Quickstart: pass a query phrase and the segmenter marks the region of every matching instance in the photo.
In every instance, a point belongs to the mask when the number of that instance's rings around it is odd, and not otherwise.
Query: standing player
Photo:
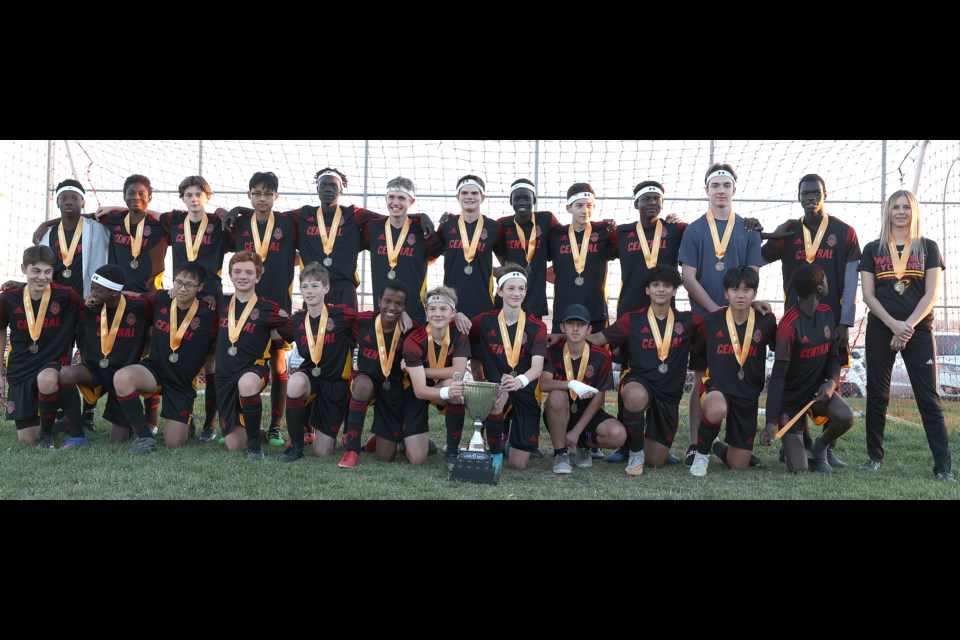
[[[247,459],[256,461],[264,459],[260,439],[260,424],[262,416],[261,394],[268,371],[266,361],[270,358],[272,334],[276,332],[283,341],[293,340],[290,317],[276,303],[258,296],[255,290],[264,273],[263,261],[256,251],[237,251],[229,261],[229,275],[236,291],[232,296],[223,296],[218,306],[219,326],[216,353],[218,413],[227,448],[232,451],[246,447]]]
[[[495,470],[499,475],[503,464],[503,437],[505,416],[511,413],[510,446],[509,463],[515,470],[525,470],[531,452],[538,447],[541,411],[540,407],[539,384],[547,349],[546,325],[534,315],[526,312],[522,307],[527,291],[527,276],[524,268],[512,263],[508,263],[494,270],[498,293],[503,299],[503,309],[488,311],[474,317],[470,334],[472,353],[482,365],[480,379],[499,384],[502,396],[486,421],[486,434]]]
[[[280,458],[281,462],[290,463],[303,458],[305,427],[310,423],[314,424],[317,432],[313,443],[314,454],[318,456],[330,455],[335,447],[337,433],[346,417],[349,394],[349,382],[353,368],[352,353],[356,338],[356,311],[344,305],[325,305],[325,296],[329,289],[329,276],[326,268],[318,263],[310,263],[300,270],[300,288],[306,308],[295,313],[292,319],[294,342],[303,358],[301,367],[290,377],[286,415],[291,446]]]
[[[626,344],[625,354],[628,366],[621,376],[620,398],[623,404],[623,423],[626,428],[629,457],[625,472],[631,476],[642,476],[646,463],[658,469],[666,465],[670,448],[678,429],[679,411],[690,352],[699,353],[702,348],[702,320],[692,313],[674,311],[673,301],[682,280],[677,270],[658,265],[647,272],[645,285],[646,293],[652,299],[650,308],[629,313],[599,334],[592,334],[588,339],[594,344],[622,348]]]
[[[678,259],[682,266],[683,277],[693,312],[701,318],[725,305],[723,280],[725,270],[740,266],[747,266],[759,270],[763,260],[760,253],[761,241],[759,232],[746,230],[745,221],[733,211],[733,198],[736,192],[737,174],[729,164],[714,164],[706,171],[705,190],[710,202],[710,210],[686,229],[680,247]],[[698,447],[700,412],[700,403],[696,393],[690,393],[690,445],[685,456],[685,463],[691,466]],[[700,389],[705,371],[695,370],[693,389]]]
[[[82,300],[89,294],[92,276],[98,268],[107,262],[110,235],[106,227],[93,219],[84,219],[81,213],[85,203],[85,190],[77,180],[65,180],[56,186],[56,202],[62,216],[44,233],[41,243],[53,249],[56,259],[53,282],[73,289]]]
[[[762,315],[752,308],[759,285],[759,273],[748,267],[736,267],[725,271],[724,286],[729,305],[704,317],[705,337],[705,365],[701,362],[695,368],[705,367],[707,373],[700,394],[703,411],[699,431],[698,452],[691,467],[691,474],[699,477],[706,476],[711,450],[731,469],[744,469],[750,465],[758,424],[759,397],[765,385],[765,368],[767,347],[775,344],[777,323],[773,314]],[[715,442],[724,419],[726,423],[725,443]]]
[[[191,420],[196,393],[196,381],[209,355],[215,352],[219,321],[215,310],[199,297],[206,299],[205,284],[207,277],[205,266],[196,261],[185,261],[174,272],[172,295],[164,290],[157,291],[154,300],[152,332],[148,357],[138,364],[133,364],[118,371],[113,380],[119,406],[134,432],[142,435],[147,426],[140,400],[140,393],[153,394],[161,390],[162,410],[161,417],[165,419],[164,440],[167,447],[181,448],[188,440],[188,424]],[[153,437],[140,437],[131,449],[132,454],[148,454],[157,447]]]
[[[761,249],[762,258],[769,264],[781,260],[786,309],[796,304],[797,296],[791,277],[797,268],[805,264],[817,264],[824,270],[830,290],[822,302],[830,307],[834,318],[839,323],[836,328],[841,366],[849,365],[849,330],[855,321],[858,274],[861,252],[856,232],[852,227],[827,213],[824,205],[827,195],[826,183],[819,175],[811,174],[803,177],[798,185],[799,201],[804,211],[804,218],[789,220],[778,227]],[[828,461],[832,467],[841,468],[848,465],[836,457],[832,446],[828,453]],[[805,444],[810,445],[810,435],[804,431]]]
[[[551,230],[549,257],[552,261],[555,277],[555,309],[565,309],[574,304],[584,305],[591,315],[591,333],[601,332],[607,325],[608,316],[606,290],[607,262],[615,256],[617,244],[615,234],[604,224],[592,225],[591,220],[596,207],[595,192],[591,185],[584,183],[576,183],[569,188],[567,194],[567,210],[572,216],[572,224]],[[559,319],[554,317],[552,333],[560,333]]]
[[[0,397],[6,409],[6,418],[15,422],[19,442],[35,443],[44,448],[53,448],[53,427],[59,400],[58,375],[60,368],[69,364],[71,350],[77,331],[82,328],[86,319],[82,300],[72,288],[53,284],[56,258],[50,247],[41,245],[28,248],[23,255],[22,271],[27,278],[24,287],[6,291],[0,294],[0,352],[4,357],[0,374]],[[7,326],[10,330],[9,353],[7,349]]]
[[[802,435],[807,417],[803,414],[782,439],[786,463],[790,472],[797,473],[809,470],[828,474],[834,472],[827,460],[827,446],[853,426],[853,413],[836,391],[840,370],[836,328],[830,307],[820,301],[829,294],[829,286],[823,268],[814,264],[806,264],[794,271],[793,282],[798,298],[798,303],[787,310],[778,326],[776,340],[776,358],[770,381],[766,408],[767,424],[761,439],[764,444],[771,444],[778,425],[784,427],[816,397],[807,414],[816,419],[827,418],[828,422],[821,436],[814,440],[808,451],[803,442]]]
[[[471,351],[468,334],[463,334],[451,323],[456,313],[457,296],[455,292],[447,287],[439,287],[427,293],[427,305],[426,310],[429,324],[414,331],[404,342],[404,365],[418,401],[432,403],[444,415],[446,431],[445,463],[450,470],[457,460],[465,415],[462,398],[463,392],[462,378],[471,357]],[[456,373],[460,374],[460,382],[453,382]]]
[[[866,424],[868,460],[860,469],[867,472],[879,472],[884,456],[883,443],[891,373],[897,351],[901,352],[908,373],[934,462],[934,473],[940,481],[953,481],[951,453],[938,390],[933,310],[939,290],[939,283],[944,267],[938,245],[922,235],[919,205],[915,196],[909,191],[898,191],[891,196],[884,208],[879,239],[867,244],[860,264],[864,300],[870,310],[866,335],[867,363],[867,395]]]
[[[576,447],[575,465],[582,468],[592,467],[591,446],[618,448],[624,444],[627,436],[623,425],[604,411],[606,391],[614,389],[610,351],[586,342],[591,326],[590,315],[583,305],[571,305],[560,317],[564,340],[549,347],[545,369],[541,377],[541,390],[548,393],[546,405],[545,419],[554,447],[554,474],[568,474],[573,471],[569,461],[568,447]]]
[[[351,383],[351,397],[345,437],[346,452],[339,463],[339,468],[355,468],[359,462],[360,442],[369,402],[374,401],[373,435],[377,436],[376,450],[381,461],[392,461],[396,455],[398,442],[404,441],[407,446],[407,457],[417,465],[427,456],[428,441],[428,428],[425,404],[417,402],[406,373],[402,371],[403,331],[399,321],[404,312],[409,293],[403,281],[393,280],[385,284],[378,298],[379,313],[367,312],[357,315],[358,341],[357,371]]]

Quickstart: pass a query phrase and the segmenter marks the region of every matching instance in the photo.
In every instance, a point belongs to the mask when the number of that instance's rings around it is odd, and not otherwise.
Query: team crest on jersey
[[[151,231],[150,227],[145,225],[143,232],[143,237],[148,237],[151,235]]]
[[[251,312],[249,316],[250,320],[256,321],[259,317],[259,310],[255,308],[251,311]]]
[[[585,372],[585,379],[593,378],[595,371],[593,366],[589,364]]]
[[[134,326],[136,323],[136,315],[133,313],[129,313],[126,318],[126,323],[131,326]]]
[[[49,305],[49,312],[54,315],[58,315],[60,313],[61,309],[61,308],[58,302],[54,302]]]
[[[761,342],[762,338],[762,333],[760,330],[756,330],[754,334],[753,335],[753,342],[758,343],[758,344]]]
[[[191,322],[190,325],[191,330],[196,331],[200,326],[200,319],[196,317],[194,317]]]
[[[7,410],[8,414],[12,414],[15,412],[16,408],[15,402],[12,400],[7,400],[6,407],[7,405]]]
[[[535,225],[535,229],[537,237],[542,237],[543,233],[542,229],[540,225]]]
[[[329,331],[334,331],[335,327],[335,324],[333,319],[332,318],[328,318],[328,320],[326,330]]]
[[[416,239],[414,234],[410,233],[408,236],[406,241],[408,245],[412,246],[415,245]]]
[[[165,315],[165,316],[169,314],[169,311],[167,307],[163,307],[160,311],[161,315]]]
[[[682,334],[684,329],[682,323],[678,322],[675,325],[674,332],[675,334],[680,335]]]
[[[825,326],[824,329],[824,334],[825,338],[829,340],[831,336],[831,331],[829,326]]]
[[[827,243],[830,247],[834,247],[837,243],[838,242],[836,237],[833,233],[827,238]]]
[[[667,227],[663,227],[661,234],[661,238],[665,238],[668,237],[669,233]]]
[[[521,339],[521,344],[523,345],[527,344],[528,340],[528,336],[524,331],[524,333]]]
[[[213,229],[214,230],[212,225],[208,225],[205,230],[205,235],[209,235],[213,233]]]
[[[594,242],[598,242],[599,238],[599,234],[597,232],[593,232],[591,236],[591,241]]]
[[[275,230],[273,235],[274,239],[278,240],[278,241],[282,239],[283,235],[282,230],[278,228],[278,229]]]
[[[486,229],[484,228],[481,234],[481,239],[485,241],[488,239],[488,233]]]

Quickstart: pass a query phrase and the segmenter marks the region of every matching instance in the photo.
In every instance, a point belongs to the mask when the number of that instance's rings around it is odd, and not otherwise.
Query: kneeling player
[[[707,372],[701,391],[702,416],[699,428],[698,451],[691,467],[691,475],[701,477],[706,475],[711,449],[730,469],[743,469],[751,466],[752,451],[757,430],[758,400],[765,383],[766,348],[774,344],[776,333],[776,320],[773,314],[762,315],[752,307],[759,284],[759,272],[749,267],[740,266],[727,270],[724,279],[724,289],[729,305],[704,317],[705,334],[705,368]],[[725,443],[715,442],[724,419],[726,423]],[[693,364],[694,370],[701,370],[703,363]]]
[[[798,414],[805,410],[820,425],[826,417],[828,425],[807,452],[802,437],[807,415],[802,415],[782,439],[787,467],[794,473],[810,470],[825,473],[834,472],[827,460],[827,446],[853,426],[853,412],[836,392],[840,371],[838,339],[831,308],[820,302],[828,293],[828,285],[823,271],[817,264],[802,266],[794,272],[793,281],[798,298],[797,304],[786,311],[777,329],[775,365],[770,380],[767,403],[768,422],[761,439],[764,444],[772,444],[777,427],[776,420],[784,427]],[[805,409],[815,396],[817,401]]]
[[[10,351],[0,375],[0,400],[4,400],[7,419],[15,422],[18,440],[25,443],[34,443],[43,448],[53,448],[53,428],[56,412],[60,404],[58,376],[61,367],[69,364],[71,346],[78,328],[82,329],[86,318],[82,300],[72,288],[52,284],[56,260],[53,250],[47,245],[29,247],[23,254],[22,272],[26,275],[26,285],[0,293],[0,354],[6,354],[6,330],[10,326]],[[82,427],[76,430],[83,435]]]
[[[199,299],[207,274],[206,270],[199,262],[189,261],[181,264],[174,277],[172,294],[162,290],[157,291],[154,302],[153,327],[148,357],[141,362],[124,368],[115,374],[114,381],[118,402],[134,432],[141,434],[148,428],[140,398],[140,393],[150,395],[160,392],[162,401],[161,417],[165,419],[164,438],[166,446],[174,448],[182,447],[188,439],[188,428],[196,397],[196,382],[209,354],[215,353],[215,343],[218,331],[217,312]],[[153,437],[144,437],[138,439],[131,449],[132,454],[148,454],[157,447]]]
[[[626,440],[626,432],[623,425],[604,411],[605,392],[614,389],[610,352],[601,347],[590,345],[586,340],[591,328],[590,312],[581,305],[570,305],[562,315],[560,328],[566,339],[549,348],[545,369],[541,377],[541,389],[548,394],[545,419],[554,447],[554,473],[567,474],[573,472],[569,460],[568,447],[576,447],[576,467],[593,467],[591,448],[619,448]]]
[[[690,352],[698,353],[702,347],[702,320],[691,312],[678,312],[673,309],[673,299],[682,281],[677,269],[657,265],[645,274],[644,288],[652,303],[649,308],[626,314],[605,330],[588,338],[594,344],[616,348],[626,344],[625,350],[628,367],[621,376],[620,398],[623,405],[623,423],[626,429],[629,457],[625,472],[629,476],[642,476],[645,464],[658,468],[665,466],[678,427],[679,403],[682,398]]]
[[[469,336],[461,333],[451,322],[456,314],[457,295],[452,288],[439,287],[427,293],[426,302],[426,315],[429,325],[413,331],[404,344],[404,365],[418,401],[432,403],[445,416],[446,436],[445,462],[450,469],[456,463],[464,423],[463,388],[462,379],[471,356]],[[407,446],[407,456],[413,464],[422,464],[425,460],[425,455],[413,459]],[[455,383],[452,378],[459,373],[459,380]]]
[[[349,394],[349,382],[352,370],[352,349],[356,336],[356,311],[342,304],[325,304],[325,297],[330,287],[329,272],[319,262],[312,262],[300,271],[300,290],[307,309],[297,311],[292,318],[294,342],[303,360],[298,370],[290,377],[287,393],[286,413],[290,447],[280,458],[281,462],[290,463],[303,458],[305,436],[304,429],[307,422],[317,429],[312,448],[316,456],[327,456],[333,452],[340,427],[346,417]]]

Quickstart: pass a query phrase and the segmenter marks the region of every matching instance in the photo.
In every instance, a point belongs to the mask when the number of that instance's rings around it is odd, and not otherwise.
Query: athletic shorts
[[[17,422],[17,431],[39,424],[39,408],[37,379],[41,371],[48,369],[53,369],[59,372],[61,368],[57,363],[46,363],[37,369],[36,372],[14,381],[7,378],[6,420]],[[26,421],[22,427],[20,421]]]
[[[185,387],[181,382],[164,378],[161,366],[149,358],[139,363],[153,375],[158,384],[157,388],[160,392],[161,400],[161,408],[160,417],[166,420],[187,424],[192,414],[197,393],[193,386]]]
[[[701,398],[709,393],[715,392],[722,393],[727,405],[727,415],[725,419],[725,433],[724,442],[730,446],[740,449],[753,451],[755,438],[758,431],[758,411],[759,405],[757,400],[751,401],[729,396],[707,382],[704,386],[704,393]]]
[[[216,377],[217,409],[220,421],[222,435],[226,436],[237,426],[244,427],[238,387],[239,380],[247,373],[253,373],[260,377],[261,383],[260,388],[261,392],[265,388],[269,374],[269,367],[265,365],[252,365],[246,369],[228,378],[218,373]]]
[[[308,426],[331,438],[336,439],[338,433],[347,416],[350,393],[350,387],[348,382],[341,379],[331,380],[313,377],[308,370],[301,369],[297,371],[303,373],[310,379],[310,386],[308,402]]]
[[[650,439],[667,447],[671,447],[677,433],[679,421],[679,405],[681,398],[673,398],[661,395],[656,392],[654,385],[634,372],[628,372],[621,380],[620,394],[618,396],[618,402],[620,406],[620,416],[623,412],[622,399],[623,388],[628,384],[634,382],[641,384],[646,391],[650,403],[645,416],[645,438]]]

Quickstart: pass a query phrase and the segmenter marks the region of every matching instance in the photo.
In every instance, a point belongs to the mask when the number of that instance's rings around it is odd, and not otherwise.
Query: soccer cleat
[[[571,474],[573,469],[570,464],[569,455],[567,452],[554,457],[553,472],[556,474]]]
[[[594,459],[602,459],[606,457],[606,456],[602,449],[598,448],[591,448],[590,451],[591,457]]]
[[[493,466],[496,476],[498,476],[502,473],[503,465],[503,454],[493,454],[491,455]]]
[[[96,431],[93,419],[89,418],[83,421],[83,429],[86,434],[94,434]]]
[[[196,433],[196,428],[191,417],[190,423],[188,427],[188,434],[187,438],[188,440],[192,438],[193,438]]]
[[[940,472],[936,474],[937,481],[952,482],[957,482],[951,472]]]
[[[707,475],[709,463],[709,455],[701,454],[699,452],[695,454],[693,462],[690,468],[691,475],[698,477],[704,477]]]
[[[202,430],[201,434],[197,440],[201,443],[208,443],[217,440],[216,430],[212,427],[207,427]]]
[[[625,469],[625,473],[630,476],[637,477],[642,476],[644,468],[645,458],[645,454],[643,451],[637,452],[630,451],[628,463]]]
[[[811,445],[807,453],[808,461],[808,467],[811,472],[829,474],[833,474],[833,469],[827,461],[827,445],[823,443],[822,439],[818,437]]]
[[[158,426],[153,426],[148,424],[148,427],[153,437],[154,437],[158,436],[159,432],[159,430]]]
[[[266,435],[266,439],[267,443],[271,446],[278,447],[282,447],[284,444],[284,440],[279,427],[273,427],[269,429]]]
[[[359,461],[359,456],[356,452],[352,451],[347,451],[343,456],[338,464],[339,468],[347,469],[351,469],[356,467]]]
[[[83,437],[70,437],[61,445],[60,449],[73,449],[78,448],[89,445],[87,438]]]
[[[262,461],[265,457],[263,452],[261,443],[259,439],[250,439],[247,444],[247,459],[253,461]]]
[[[291,463],[301,459],[304,457],[303,448],[302,446],[291,446],[279,458],[280,462],[285,463]]]
[[[877,461],[872,459],[868,459],[866,463],[860,465],[859,468],[860,471],[870,473],[874,473],[879,472],[882,465],[881,461]]]
[[[606,461],[609,463],[623,463],[627,459],[626,450],[625,446],[617,449],[607,456]]]
[[[155,451],[157,444],[156,440],[153,438],[147,438],[139,437],[129,450],[132,455],[145,455]]]
[[[576,448],[575,465],[579,468],[591,468],[593,465],[593,459],[590,450],[587,448]]]
[[[428,441],[428,455],[436,455],[438,452],[438,448],[435,442],[431,438]]]
[[[749,468],[763,468],[763,463],[757,456],[752,454],[749,464]]]
[[[697,445],[690,445],[684,457],[684,463],[688,466],[692,466],[694,458],[697,453]]]
[[[682,463],[682,460],[678,457],[671,453],[668,454],[666,461],[668,465],[678,465]]]
[[[56,449],[53,437],[51,436],[41,436],[35,443],[35,447],[42,449]]]
[[[453,452],[454,453],[444,453],[444,463],[448,471],[452,471],[457,463],[459,456],[457,453]]]
[[[827,461],[832,468],[839,469],[844,468],[848,466],[848,464],[837,457],[833,449],[834,448],[827,448]]]
[[[373,453],[376,451],[378,438],[375,434],[368,439],[363,448],[363,451],[367,453]],[[400,453],[404,453],[401,450]]]

